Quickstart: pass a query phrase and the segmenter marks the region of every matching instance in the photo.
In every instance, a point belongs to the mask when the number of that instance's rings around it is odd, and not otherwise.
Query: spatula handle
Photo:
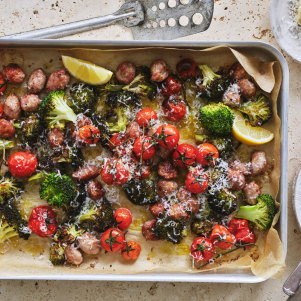
[[[283,292],[290,296],[295,294],[297,291],[299,287],[301,279],[301,262],[300,262],[297,267],[288,278],[283,285]]]

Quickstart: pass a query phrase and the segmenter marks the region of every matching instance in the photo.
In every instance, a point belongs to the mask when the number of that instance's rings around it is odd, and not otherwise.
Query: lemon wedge
[[[65,67],[69,72],[71,75],[80,80],[86,83],[93,85],[101,85],[107,83],[111,78],[113,74],[111,71],[96,65],[90,62],[75,58],[68,56],[62,56],[62,60]]]
[[[234,116],[234,123],[232,129],[233,136],[239,141],[247,145],[253,146],[256,145],[261,145],[269,142],[274,139],[274,134],[268,130],[261,127],[254,127],[246,123],[245,119],[241,113],[237,111],[233,110]]]

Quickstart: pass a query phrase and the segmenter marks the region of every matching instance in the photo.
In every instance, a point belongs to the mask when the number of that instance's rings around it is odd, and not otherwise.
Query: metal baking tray
[[[191,49],[199,50],[216,46],[228,46],[236,49],[265,61],[269,61],[273,60],[279,62],[282,70],[282,83],[278,99],[278,113],[281,119],[281,166],[280,189],[278,196],[281,206],[281,213],[277,228],[284,246],[285,255],[287,251],[287,197],[288,175],[287,167],[288,165],[288,112],[289,90],[289,71],[287,63],[283,56],[277,49],[270,45],[258,42],[227,42],[167,41],[99,41],[83,40],[79,41],[71,40],[16,40],[0,39],[0,49],[7,48],[64,48],[107,49],[124,49],[133,48],[156,47]],[[59,280],[95,280],[118,281],[140,281],[205,282],[240,283],[256,283],[264,281],[266,279],[255,276],[246,270],[241,270],[233,272],[219,270],[215,272],[193,273],[144,273],[128,275],[126,274],[102,274],[92,275],[88,274],[76,275],[65,275],[61,274],[43,275],[27,275],[7,277],[1,275],[0,279],[36,279]]]

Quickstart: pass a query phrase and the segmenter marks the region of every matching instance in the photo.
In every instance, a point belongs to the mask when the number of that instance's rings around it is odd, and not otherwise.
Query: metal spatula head
[[[140,2],[144,8],[144,21],[139,24],[131,28],[135,40],[168,40],[186,36],[207,30],[210,25],[212,19],[214,7],[214,0],[140,0]]]

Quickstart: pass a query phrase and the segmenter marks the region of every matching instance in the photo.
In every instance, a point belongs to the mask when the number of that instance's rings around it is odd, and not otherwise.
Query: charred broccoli
[[[18,233],[14,227],[8,224],[4,217],[2,216],[0,219],[0,244],[1,244],[13,237],[18,236]]]
[[[247,117],[251,126],[261,126],[262,124],[270,119],[272,115],[272,110],[271,106],[270,101],[265,95],[262,94],[258,96],[257,100],[254,101],[250,100],[244,103],[239,107],[237,109],[242,113],[247,116]]]
[[[192,232],[198,235],[202,236],[206,236],[206,237],[210,236],[210,234],[216,222],[210,219],[194,219],[191,224],[191,228]]]
[[[234,119],[234,115],[231,109],[227,106],[221,103],[212,103],[214,104],[209,104],[202,107],[200,111],[199,119],[203,127],[213,134],[220,135],[220,136],[229,135],[231,131]]]
[[[52,264],[55,265],[63,265],[65,262],[66,261],[64,253],[66,246],[67,245],[62,245],[61,243],[57,242],[53,243],[52,243],[50,247],[50,256],[49,258]]]
[[[19,182],[18,184],[15,179],[7,177],[2,177],[0,180],[0,204],[5,204],[11,198],[15,197],[19,194],[21,190],[21,186]]]
[[[78,226],[79,225],[73,224],[69,224],[65,223],[61,225],[60,226],[57,230],[53,238],[53,239],[55,242],[59,242],[62,244],[70,244],[74,243],[77,238],[78,237],[86,231]]]
[[[36,142],[39,137],[41,133],[41,126],[39,117],[35,114],[33,114],[26,118],[22,124],[21,123],[20,133],[19,137],[22,144],[32,143]]]
[[[236,216],[238,218],[248,219],[246,220],[253,222],[255,226],[258,230],[263,231],[268,230],[271,226],[275,215],[277,211],[274,199],[268,194],[261,194],[257,199],[258,203],[255,205],[245,206],[241,206]]]
[[[217,196],[213,196],[209,198],[209,205],[211,209],[220,214],[224,216],[231,214],[232,212],[236,210],[237,204],[237,199],[236,195],[226,188],[223,188]]]

